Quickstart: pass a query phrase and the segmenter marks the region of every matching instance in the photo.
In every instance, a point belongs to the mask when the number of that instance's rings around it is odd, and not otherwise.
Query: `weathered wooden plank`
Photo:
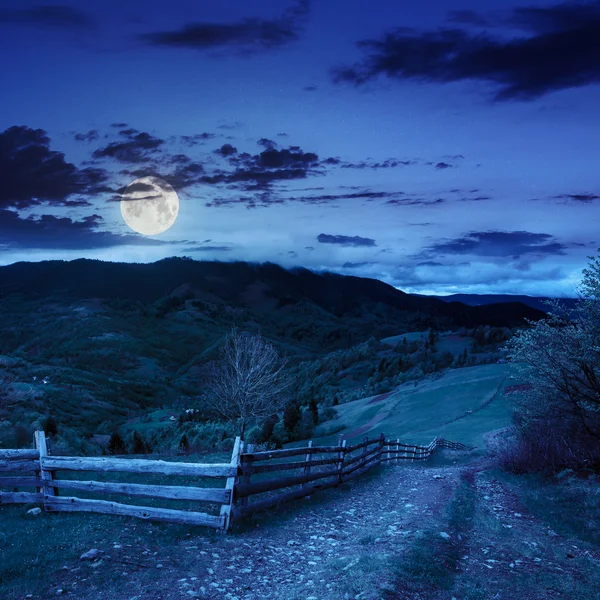
[[[34,477],[0,477],[0,487],[41,487],[43,484],[41,479]]]
[[[42,464],[45,470],[93,471],[108,472],[155,473],[170,475],[184,475],[198,477],[230,477],[237,475],[237,468],[228,463],[208,464],[169,462],[161,460],[141,459],[128,459],[101,457],[66,457],[50,456],[42,459]]]
[[[43,461],[48,455],[45,433],[44,431],[36,431],[34,435],[34,442],[36,447],[39,452],[41,469],[40,477],[44,483],[41,490],[43,494],[53,496],[55,492],[53,487],[49,485],[53,478],[53,474],[51,471],[44,469]]]
[[[253,461],[251,452],[252,453],[254,449],[254,444],[246,444],[244,441],[244,458],[240,460],[241,474],[240,481],[244,484],[249,484],[251,480]],[[247,505],[248,501],[247,497],[241,499],[242,506]]]
[[[64,480],[53,480],[53,486],[60,489],[70,489],[83,491],[125,495],[138,497],[159,498],[167,499],[212,502],[221,504],[228,503],[232,492],[223,488],[200,488],[196,487],[155,485],[130,483]]]
[[[343,439],[343,435],[340,435],[339,440],[339,449],[338,458],[339,462],[337,466],[338,475],[337,476],[338,483],[341,484],[342,480],[342,474],[343,472],[346,453],[346,448],[347,440]]]
[[[308,462],[306,461],[297,461],[286,463],[266,464],[252,465],[251,470],[251,474],[258,474],[268,472],[272,472],[305,468],[310,463],[311,467],[335,464],[339,462],[338,457],[333,459],[313,460]]]
[[[0,504],[30,503],[41,503],[43,500],[43,495],[40,493],[16,492],[0,492]]]
[[[233,449],[230,463],[230,467],[235,471],[235,474],[229,477],[226,482],[225,489],[229,494],[229,500],[221,506],[220,513],[220,517],[222,520],[222,526],[224,531],[226,532],[230,529],[233,515],[232,511],[234,499],[234,490],[239,470],[240,470],[240,457],[242,449],[242,441],[240,436],[236,436]]]
[[[338,486],[338,480],[331,482],[318,483],[310,486],[306,486],[299,489],[279,494],[275,496],[251,503],[244,507],[234,508],[235,519],[240,519],[250,515],[267,509],[272,508],[284,503],[295,500],[325,489]]]
[[[10,460],[0,460],[0,472],[32,472],[39,471],[40,469],[39,461],[31,460],[22,460],[12,459]]]
[[[100,500],[92,500],[67,497],[45,496],[44,503],[48,510],[59,512],[86,512],[127,516],[153,521],[160,521],[192,525],[200,525],[218,528],[223,528],[223,517],[210,515],[205,513],[161,508],[135,506]]]
[[[0,449],[0,460],[26,460],[28,459],[35,460],[39,459],[39,453],[37,449]]]
[[[259,461],[303,455],[309,453],[314,454],[339,452],[339,446],[314,446],[312,447],[306,447],[294,448],[270,451],[265,451],[249,453],[244,453],[242,456],[242,460],[247,457],[251,457],[253,461]]]
[[[244,484],[242,483],[236,485],[234,493],[234,499],[247,497],[252,495],[271,491],[320,479],[330,477],[336,477],[339,473],[339,469],[314,473],[306,475],[293,476]]]
[[[305,464],[303,474],[305,475],[310,474],[311,470],[311,461],[312,455],[309,451],[306,455],[305,460]],[[309,440],[308,445],[309,448],[311,448],[313,444],[312,440]],[[303,483],[302,486],[305,487],[307,483]]]

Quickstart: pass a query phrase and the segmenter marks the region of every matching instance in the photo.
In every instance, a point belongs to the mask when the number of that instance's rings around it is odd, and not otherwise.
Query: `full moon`
[[[128,185],[123,195],[120,203],[121,213],[125,222],[132,230],[145,235],[156,235],[169,229],[177,218],[179,210],[179,202],[178,195],[170,184],[159,177],[149,176],[137,179]]]

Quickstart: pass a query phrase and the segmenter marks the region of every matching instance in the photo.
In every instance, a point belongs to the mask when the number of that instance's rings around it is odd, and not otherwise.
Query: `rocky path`
[[[167,546],[154,544],[147,534],[149,523],[125,521],[124,539],[140,534],[138,544],[100,541],[93,556],[84,561],[73,555],[55,575],[46,597],[61,595],[84,600],[106,597],[118,600],[167,600],[185,598],[236,600],[371,600],[430,599],[479,600],[509,598],[519,592],[519,599],[563,598],[555,576],[574,578],[580,569],[600,565],[600,558],[556,534],[527,513],[510,487],[491,477],[486,459],[478,458],[464,465],[435,467],[426,464],[396,465],[382,468],[381,473],[359,478],[345,489],[328,491],[296,503],[280,513],[267,514],[228,535],[199,533],[187,534]],[[433,582],[431,591],[404,588],[397,569],[403,558],[428,542],[432,552],[427,560],[443,560],[450,574],[444,584]],[[466,494],[471,498],[464,522],[453,521],[451,516]],[[535,586],[535,593],[524,593],[523,586]],[[443,556],[449,550],[450,563]]]

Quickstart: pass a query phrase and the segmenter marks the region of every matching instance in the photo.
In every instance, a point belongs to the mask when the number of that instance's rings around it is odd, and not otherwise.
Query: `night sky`
[[[573,295],[587,261],[600,245],[600,2],[513,2],[509,0],[433,0],[418,3],[389,0],[223,0],[219,2],[109,0],[43,5],[27,0],[0,1],[0,264],[83,257],[122,262],[150,262],[172,255],[200,259],[265,261],[376,278],[412,293],[525,293],[535,295]],[[119,206],[125,186],[141,176],[160,176],[174,188],[180,199],[179,217],[170,229],[153,237],[135,233],[123,220]]]

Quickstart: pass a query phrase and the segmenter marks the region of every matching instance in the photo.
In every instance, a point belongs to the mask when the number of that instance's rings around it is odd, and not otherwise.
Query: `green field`
[[[428,378],[416,385],[412,382],[401,386],[390,394],[361,399],[337,407],[338,417],[320,426],[315,433],[314,444],[326,444],[335,441],[340,433],[354,443],[366,436],[375,437],[383,433],[390,438],[400,438],[403,442],[425,444],[437,436],[464,443],[479,446],[483,444],[483,433],[511,425],[509,407],[504,391],[509,382],[510,366],[505,364],[491,364],[450,370],[441,376]],[[486,401],[491,401],[485,408],[478,410]],[[326,434],[333,429],[339,429],[333,434]]]

